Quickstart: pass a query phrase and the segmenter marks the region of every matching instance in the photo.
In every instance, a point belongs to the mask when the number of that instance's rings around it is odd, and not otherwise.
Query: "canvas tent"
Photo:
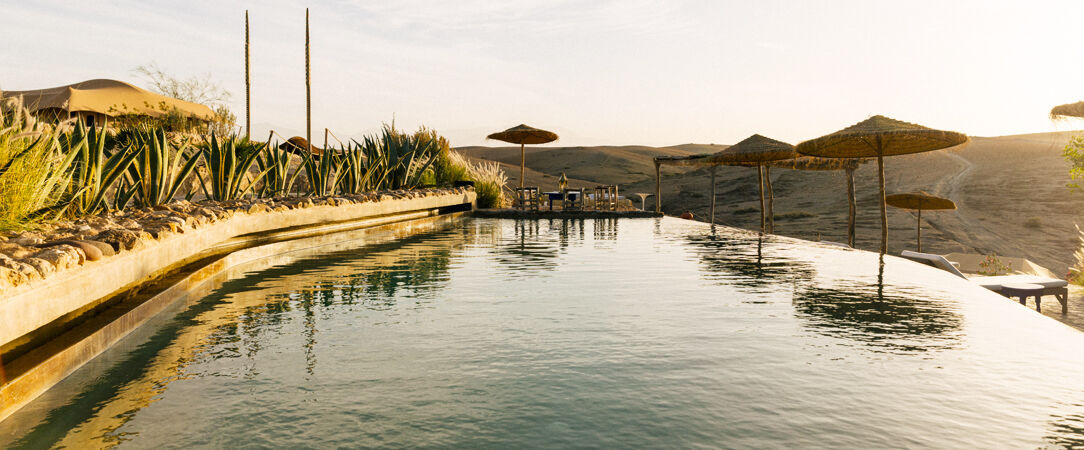
[[[2,98],[21,98],[24,105],[39,116],[49,114],[62,119],[73,117],[96,119],[130,115],[141,115],[155,117],[160,117],[174,110],[191,119],[208,121],[214,119],[214,112],[207,106],[161,95],[121,81],[102,79],[95,79],[64,86],[44,89],[17,91],[2,91]]]

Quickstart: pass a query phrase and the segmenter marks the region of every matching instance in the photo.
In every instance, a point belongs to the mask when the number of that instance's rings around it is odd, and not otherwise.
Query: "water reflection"
[[[796,316],[809,329],[824,335],[852,340],[864,344],[872,350],[894,353],[910,353],[955,348],[962,337],[963,318],[942,298],[936,298],[914,291],[886,293],[884,255],[879,255],[877,282],[865,285],[860,281],[833,279],[829,281],[800,283],[794,293],[793,302]]]
[[[1084,448],[1084,412],[1052,416],[1052,421],[1049,425],[1050,429],[1044,439],[1051,444],[1055,445],[1062,448],[1071,448],[1073,449]],[[1079,411],[1084,410],[1084,404],[1076,404],[1071,406],[1072,410]]]
[[[789,288],[790,284],[796,281],[811,278],[815,273],[813,266],[808,262],[787,255],[779,245],[771,241],[771,237],[738,231],[718,233],[713,229],[711,234],[689,237],[688,242],[695,251],[704,272],[704,278],[714,281],[718,284],[732,285],[745,292],[771,292]]]
[[[301,330],[306,375],[312,376],[317,368],[317,345],[321,318],[337,305],[359,305],[368,309],[383,310],[392,307],[403,289],[410,289],[412,299],[432,296],[448,278],[449,262],[465,245],[487,237],[475,228],[457,228],[443,232],[418,235],[393,243],[331,253],[264,270],[226,282],[217,290],[172,318],[145,342],[131,350],[68,403],[51,410],[44,420],[14,443],[14,448],[38,448],[42,445],[75,448],[96,448],[116,446],[134,438],[118,431],[143,409],[155,402],[173,381],[201,376],[254,377],[255,361],[264,343],[272,342],[269,336],[290,334],[288,327],[296,323]],[[242,373],[193,373],[190,367],[213,368],[217,359],[251,359]]]

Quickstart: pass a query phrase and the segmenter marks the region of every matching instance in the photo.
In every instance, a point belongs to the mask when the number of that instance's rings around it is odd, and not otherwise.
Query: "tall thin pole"
[[[520,180],[519,187],[524,187],[525,175],[525,150],[524,143],[521,143],[521,167]]]
[[[660,162],[655,160],[655,170],[656,180],[655,199],[656,197],[655,212],[657,213],[661,213],[661,177]]]
[[[846,170],[848,197],[849,214],[848,217],[848,243],[850,247],[854,248],[855,244],[856,228],[856,196],[854,178],[855,169],[849,166]]]
[[[244,47],[245,55],[245,110],[246,117],[245,122],[245,134],[246,138],[250,138],[251,126],[251,96],[250,87],[251,83],[250,68],[250,37],[249,16],[248,9],[245,12],[245,43]]]
[[[879,191],[880,211],[881,215],[882,231],[881,254],[887,253],[887,215],[885,197],[885,183],[883,159],[881,152],[878,152],[878,171]]]
[[[761,165],[757,165],[757,177],[759,193],[760,206],[761,218],[760,223],[761,233],[764,233],[766,231],[765,214],[765,200],[764,193],[763,172],[763,168]]]
[[[772,185],[770,171],[770,166],[764,166],[765,176],[765,185],[767,192],[767,227],[768,233],[773,234],[774,232],[774,191]]]
[[[717,166],[712,164],[711,169],[711,191],[710,214],[710,224],[714,225],[714,221],[716,210],[716,178]]]
[[[305,22],[305,74],[306,96],[306,145],[311,146],[311,88],[310,53],[310,41],[309,18],[309,9],[306,7]]]
[[[922,211],[921,206],[918,210],[916,232],[917,252],[922,252],[921,241],[921,219]]]

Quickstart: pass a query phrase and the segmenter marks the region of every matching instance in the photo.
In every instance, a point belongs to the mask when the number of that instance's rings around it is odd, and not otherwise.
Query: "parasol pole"
[[[917,215],[916,237],[917,245],[917,251],[920,252],[922,251],[921,242],[921,215],[922,211],[921,207],[921,203],[920,203]]]
[[[880,145],[878,145],[878,170],[879,192],[880,209],[882,229],[881,254],[887,253],[887,216],[885,194],[885,180],[884,171],[883,152]],[[880,138],[878,138],[878,144],[880,144]]]
[[[764,195],[763,172],[763,168],[759,163],[757,166],[758,184],[760,204],[761,220],[760,219],[761,233],[763,234],[765,231],[765,199]]]
[[[767,228],[769,234],[774,233],[774,192],[771,181],[770,166],[766,165],[764,166],[765,174],[765,182],[767,194]]]
[[[710,214],[710,224],[714,225],[714,221],[716,209],[716,178],[717,166],[712,164],[711,169],[711,191]]]
[[[849,166],[846,170],[849,209],[848,222],[848,243],[851,248],[855,248],[856,205],[856,200],[854,178],[855,168]]]
[[[524,143],[521,142],[521,167],[520,180],[519,187],[524,187],[525,171],[525,152]]]

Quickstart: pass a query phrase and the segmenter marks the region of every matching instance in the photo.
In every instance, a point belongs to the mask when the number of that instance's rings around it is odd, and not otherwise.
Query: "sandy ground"
[[[1069,167],[1060,154],[1071,132],[1062,132],[987,138],[974,136],[972,144],[964,149],[886,158],[887,193],[922,190],[955,200],[958,211],[923,213],[923,250],[939,253],[962,252],[1025,257],[1060,274],[1065,274],[1080,243],[1075,227],[1080,211],[1084,211],[1084,193],[1067,189]],[[564,171],[572,187],[617,184],[625,196],[638,192],[655,192],[653,156],[717,152],[726,147],[689,144],[670,147],[620,146],[608,147],[549,147],[527,148],[527,184],[555,190],[557,177]],[[775,191],[776,233],[793,237],[845,241],[847,206],[843,172],[806,172],[775,169],[771,172]],[[758,200],[755,169],[723,166],[718,172],[716,222],[748,229],[759,228]],[[710,198],[709,170],[702,168],[663,166],[662,210],[672,216],[691,210],[698,220],[706,220]],[[866,164],[856,174],[858,204],[857,247],[876,250],[879,246],[880,231],[875,164]],[[889,208],[890,253],[915,248],[915,215],[911,212]],[[519,147],[466,147],[459,150],[471,158],[501,162],[513,186],[519,184]],[[647,200],[648,209],[655,207],[652,199]]]

